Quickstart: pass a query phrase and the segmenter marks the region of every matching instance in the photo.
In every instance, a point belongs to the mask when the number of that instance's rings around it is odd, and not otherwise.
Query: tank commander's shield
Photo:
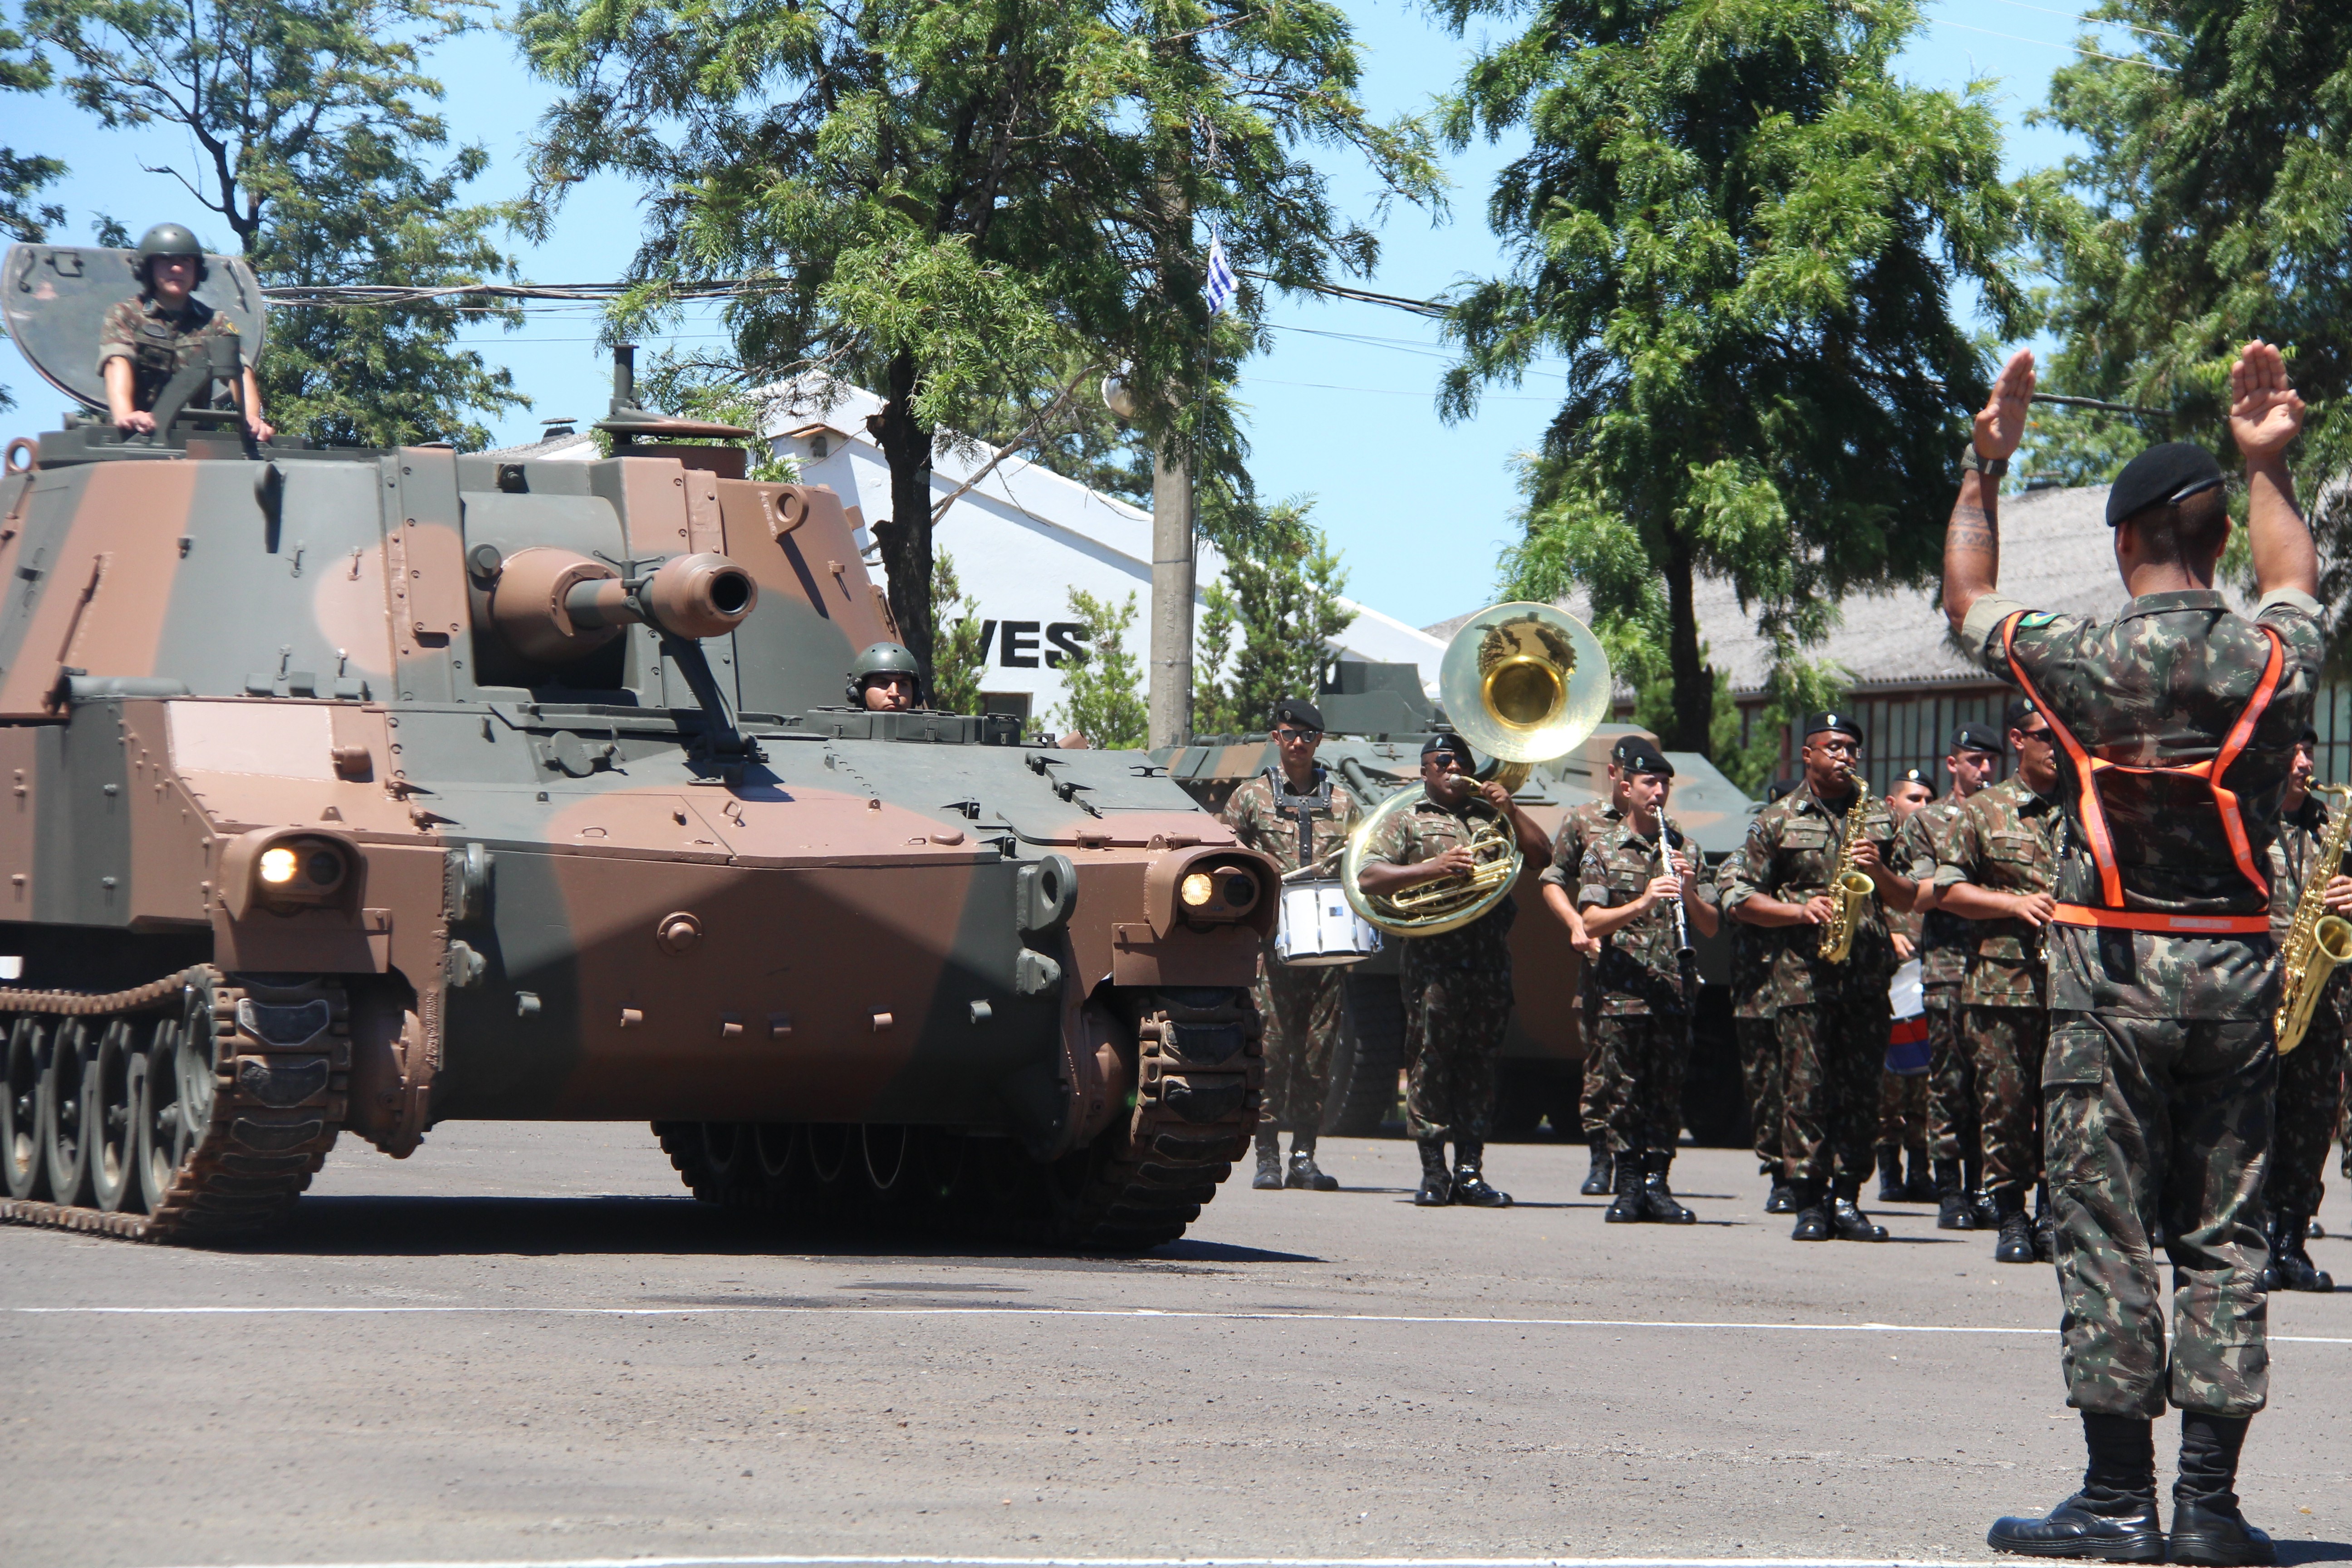
[[[109,405],[96,357],[99,336],[107,310],[116,302],[135,297],[141,289],[134,250],[22,244],[11,247],[0,261],[0,311],[8,333],[37,374],[84,407],[102,412]],[[257,364],[265,345],[266,308],[256,274],[244,258],[206,254],[207,276],[194,296],[234,322],[242,340],[245,363]]]

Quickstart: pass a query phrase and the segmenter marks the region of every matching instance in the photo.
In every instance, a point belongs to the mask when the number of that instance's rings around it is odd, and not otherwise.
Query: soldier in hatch
[[[910,651],[896,642],[877,642],[860,652],[847,675],[847,694],[852,704],[870,711],[887,712],[909,711],[921,707],[920,668]]]
[[[125,433],[144,434],[155,431],[152,408],[176,372],[205,363],[214,338],[238,339],[237,328],[227,317],[194,298],[194,290],[208,273],[198,241],[186,226],[166,222],[148,229],[134,255],[133,269],[141,284],[141,294],[110,308],[101,325],[98,358],[112,422]],[[241,373],[241,400],[248,430],[256,440],[268,440],[275,431],[263,417],[257,380],[249,363]]]

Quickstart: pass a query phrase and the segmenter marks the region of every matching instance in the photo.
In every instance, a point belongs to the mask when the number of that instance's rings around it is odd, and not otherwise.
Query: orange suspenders
[[[2079,784],[2077,809],[2092,859],[2100,875],[2103,908],[2058,903],[2053,919],[2063,925],[2183,934],[2268,934],[2269,915],[2189,915],[2126,910],[2118,864],[2096,784],[2097,773],[2107,769],[2128,773],[2170,773],[2200,778],[2210,789],[2236,866],[2251,886],[2268,897],[2269,882],[2255,861],[2236,795],[2220,782],[2250,742],[2255,726],[2273,699],[2283,670],[2284,641],[2272,626],[2259,626],[2270,642],[2269,658],[2258,687],[2215,756],[2198,763],[2145,767],[2119,764],[2091,756],[2044,700],[2013,656],[2013,634],[2023,611],[2006,618],[2000,630],[2011,672],[2038,709],[2072,763]]]

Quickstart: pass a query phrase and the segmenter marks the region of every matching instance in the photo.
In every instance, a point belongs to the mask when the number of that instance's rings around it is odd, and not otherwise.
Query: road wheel
[[[1399,977],[1392,974],[1350,974],[1343,982],[1344,1005],[1341,1037],[1334,1053],[1347,1058],[1344,1074],[1335,1066],[1332,1091],[1327,1096],[1323,1132],[1341,1136],[1378,1136],[1398,1110],[1398,1076],[1403,1065],[1405,1040],[1404,1016]]]
[[[47,1196],[46,1131],[42,1120],[44,1066],[50,1033],[37,1017],[19,1016],[12,1021],[6,1045],[5,1099],[0,1099],[0,1162],[5,1162],[5,1190],[9,1198],[37,1201]]]
[[[195,1145],[202,1123],[191,1120],[183,1095],[179,1052],[185,1032],[179,1020],[166,1018],[157,1023],[151,1037],[137,1104],[138,1121],[135,1152],[142,1210],[154,1213]]]
[[[54,1201],[70,1206],[90,1206],[90,1142],[85,1122],[93,1065],[89,1026],[83,1019],[72,1018],[60,1023],[47,1072],[42,1076],[41,1115],[46,1131],[46,1159],[47,1181]]]
[[[134,1046],[134,1027],[131,1020],[119,1018],[108,1023],[100,1037],[86,1088],[84,1123],[89,1140],[91,1188],[96,1205],[103,1212],[120,1212],[127,1202],[135,1212],[141,1208],[141,1188],[136,1165],[140,1092],[144,1083],[145,1063]]]

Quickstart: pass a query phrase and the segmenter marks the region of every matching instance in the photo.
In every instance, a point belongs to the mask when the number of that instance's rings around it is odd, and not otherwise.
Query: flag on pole
[[[1212,227],[1205,283],[1205,298],[1213,315],[1222,313],[1229,305],[1238,289],[1238,279],[1233,270],[1218,233]]]

